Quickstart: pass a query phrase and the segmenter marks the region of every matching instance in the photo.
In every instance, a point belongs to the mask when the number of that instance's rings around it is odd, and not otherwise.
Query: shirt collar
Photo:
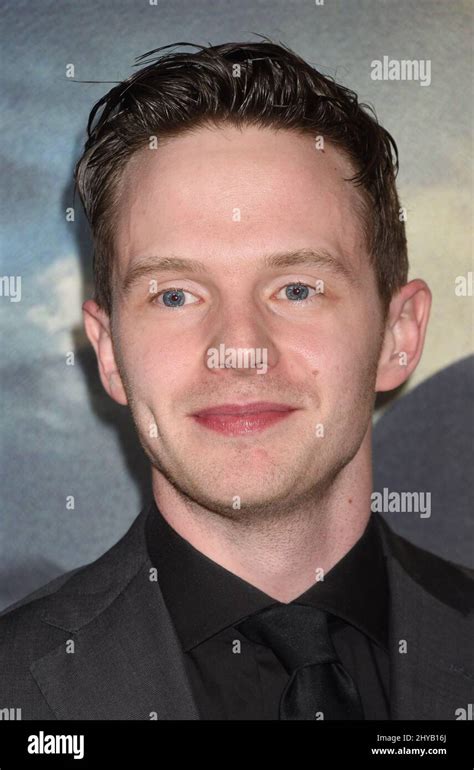
[[[147,548],[153,566],[157,569],[159,585],[184,650],[188,651],[225,628],[234,625],[242,619],[276,602],[276,600],[215,562],[195,548],[169,525],[153,499],[145,525]],[[344,557],[321,579],[293,601],[327,611],[357,628],[387,650],[388,630],[388,581],[383,552],[372,514],[364,533]]]

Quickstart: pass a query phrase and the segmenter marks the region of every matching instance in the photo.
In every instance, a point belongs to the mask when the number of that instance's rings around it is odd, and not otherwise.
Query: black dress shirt
[[[159,585],[185,655],[185,665],[201,719],[221,720],[277,720],[280,697],[288,681],[288,674],[270,648],[251,642],[234,628],[240,620],[276,602],[273,598],[221,566],[196,549],[172,528],[152,501],[146,524],[147,547],[152,564],[157,569]],[[376,526],[371,518],[361,538],[334,567],[295,600],[328,612],[330,636],[341,662],[351,676],[360,694],[365,720],[390,719],[389,708],[388,612],[389,592],[384,557]]]

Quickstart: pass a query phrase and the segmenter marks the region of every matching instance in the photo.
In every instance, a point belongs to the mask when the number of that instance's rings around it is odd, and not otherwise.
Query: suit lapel
[[[390,663],[391,719],[458,719],[459,709],[465,709],[472,700],[473,682],[473,671],[466,666],[467,661],[472,660],[471,647],[474,630],[468,604],[472,599],[472,583],[466,579],[465,594],[461,591],[451,605],[446,603],[446,589],[452,577],[452,566],[417,548],[395,534],[381,518],[377,516],[387,563],[391,597],[390,618]],[[455,584],[459,585],[460,573],[456,572]]]
[[[118,720],[185,719],[199,719],[185,671],[183,655],[157,581],[151,579],[152,567],[147,554],[143,528],[147,512],[146,508],[136,519],[124,537],[82,574],[74,575],[43,613],[43,621],[65,631],[64,643],[32,664],[31,671],[48,704],[58,719]]]

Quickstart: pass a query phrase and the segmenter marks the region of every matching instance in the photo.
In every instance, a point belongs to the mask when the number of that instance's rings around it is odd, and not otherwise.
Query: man
[[[76,168],[76,180],[95,240],[95,298],[83,304],[85,328],[96,353],[102,384],[113,400],[130,407],[140,440],[151,462],[153,498],[119,542],[95,562],[67,573],[7,610],[0,621],[2,708],[21,709],[22,719],[286,719],[325,720],[461,718],[472,694],[472,572],[418,549],[393,533],[378,514],[372,514],[371,420],[376,392],[392,390],[409,378],[421,356],[432,298],[424,280],[408,280],[406,240],[396,188],[397,148],[392,138],[351,92],[320,74],[287,48],[266,41],[203,48],[197,52],[162,53],[99,101],[91,113],[85,151]]]

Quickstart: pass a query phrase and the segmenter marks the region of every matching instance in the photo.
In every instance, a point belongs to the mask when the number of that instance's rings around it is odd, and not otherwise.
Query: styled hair
[[[360,190],[358,211],[385,316],[393,294],[407,282],[408,262],[405,229],[395,182],[398,171],[398,151],[394,139],[378,122],[373,108],[359,102],[356,94],[315,69],[287,47],[264,38],[263,41],[205,46],[183,43],[157,48],[137,58],[135,66],[142,66],[137,72],[115,86],[94,105],[89,116],[84,152],[75,167],[74,178],[94,239],[93,269],[96,301],[110,316],[112,312],[112,287],[114,264],[114,234],[124,168],[134,153],[148,145],[152,135],[165,140],[202,126],[227,123],[240,127],[247,125],[291,130],[305,135],[320,136],[346,154],[356,172],[349,180]],[[163,52],[177,46],[190,46],[198,52]]]

